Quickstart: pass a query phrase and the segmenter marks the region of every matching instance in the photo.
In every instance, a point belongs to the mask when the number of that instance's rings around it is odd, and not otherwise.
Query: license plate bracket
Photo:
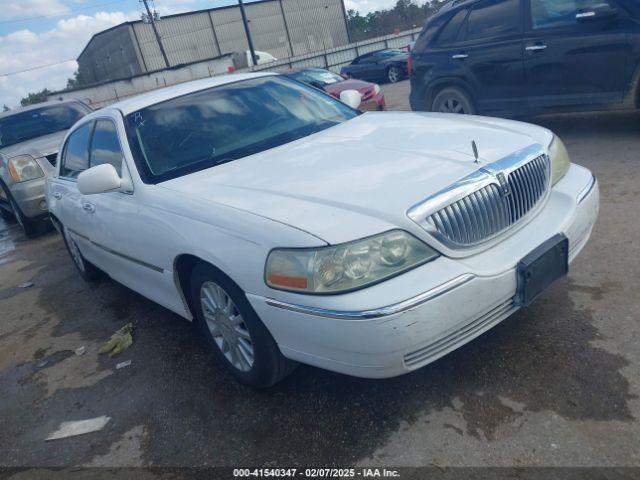
[[[568,257],[569,243],[567,237],[562,234],[558,234],[545,242],[530,253],[519,262],[517,269],[518,280],[517,293],[513,303],[519,306],[528,306],[548,287],[557,280],[568,273]]]

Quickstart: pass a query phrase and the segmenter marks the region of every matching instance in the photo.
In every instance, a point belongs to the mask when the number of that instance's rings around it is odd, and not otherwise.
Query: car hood
[[[440,114],[391,112],[379,113],[364,113],[352,120],[288,144],[226,164],[164,182],[160,186],[196,200],[223,204],[254,213],[308,232],[332,245],[395,228],[403,228],[415,231],[419,229],[405,214],[409,208],[480,168],[482,164],[493,162],[532,144],[549,145],[553,136],[548,130],[519,122],[478,117]],[[471,141],[476,141],[480,153],[481,165],[474,163]]]
[[[13,157],[17,155],[28,154],[36,158],[42,157],[48,155],[58,152],[61,144],[68,130],[64,130],[32,139],[0,149],[0,153],[9,158]]]

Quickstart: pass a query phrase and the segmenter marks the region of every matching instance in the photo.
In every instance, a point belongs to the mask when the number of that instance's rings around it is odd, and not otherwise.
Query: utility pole
[[[148,0],[141,0],[146,8],[147,14],[157,41],[162,55],[167,68],[170,66],[167,55],[163,46],[159,33],[155,24],[155,18],[153,14],[152,14],[148,5]]]
[[[244,5],[243,0],[239,0],[239,4],[241,12],[242,19],[246,35],[251,56],[254,67],[258,64],[252,39],[249,28],[248,22]]]

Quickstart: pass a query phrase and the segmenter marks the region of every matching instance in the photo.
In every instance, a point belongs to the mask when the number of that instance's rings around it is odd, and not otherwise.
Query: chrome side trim
[[[414,308],[465,284],[476,277],[472,274],[464,274],[419,295],[395,304],[375,309],[358,311],[343,311],[333,310],[288,303],[268,298],[265,302],[271,306],[299,313],[329,318],[353,320],[365,320],[379,318],[397,314]]]
[[[71,233],[89,242],[93,245],[108,253],[112,254],[119,257],[134,263],[160,273],[164,273],[164,269],[156,266],[133,258],[115,251],[96,242],[72,229],[68,229]]]
[[[577,204],[580,204],[591,192],[595,186],[597,182],[596,176],[592,174],[591,179],[589,183],[579,194],[577,198]]]

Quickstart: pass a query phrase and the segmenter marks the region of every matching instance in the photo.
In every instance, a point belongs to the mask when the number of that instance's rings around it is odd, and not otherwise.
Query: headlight
[[[378,84],[374,84],[374,91],[377,96],[380,93],[381,89],[379,85]]]
[[[551,165],[551,186],[553,186],[559,182],[566,174],[570,166],[570,160],[568,152],[563,142],[559,137],[554,135],[551,145],[549,147],[549,153]]]
[[[11,158],[8,162],[8,169],[13,180],[18,183],[39,178],[45,176],[41,168],[34,158],[29,155],[21,155]]]
[[[269,255],[266,265],[266,283],[273,288],[314,294],[331,293],[340,293],[365,287],[416,267],[438,257],[438,253],[409,233],[399,230],[395,230],[364,239],[340,245],[313,249],[275,249]]]

